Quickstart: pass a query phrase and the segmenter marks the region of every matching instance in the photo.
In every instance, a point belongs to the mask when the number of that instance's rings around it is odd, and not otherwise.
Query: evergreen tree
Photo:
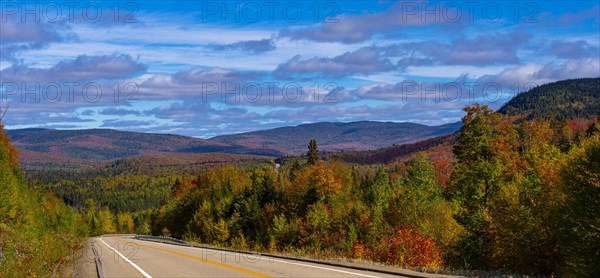
[[[589,137],[593,136],[594,135],[600,133],[600,128],[598,128],[597,123],[592,123],[586,131],[586,136]]]
[[[460,138],[453,151],[458,160],[452,173],[451,183],[448,189],[449,197],[462,208],[455,216],[457,222],[466,229],[466,234],[459,245],[459,251],[464,259],[467,267],[482,269],[489,268],[485,259],[485,250],[487,245],[491,244],[486,237],[486,231],[490,221],[489,202],[501,181],[500,175],[502,166],[492,150],[491,145],[494,132],[494,126],[498,123],[500,115],[494,112],[486,106],[477,105],[463,109],[468,113],[462,120],[463,126],[460,131]]]
[[[314,165],[318,163],[319,159],[319,153],[317,144],[316,139],[311,139],[309,143],[307,156],[308,160],[309,161],[307,161],[309,165]]]

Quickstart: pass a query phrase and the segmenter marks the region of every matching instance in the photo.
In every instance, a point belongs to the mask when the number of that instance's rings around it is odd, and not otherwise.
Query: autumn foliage
[[[600,277],[600,216],[600,141],[596,118],[560,120],[502,115],[485,106],[466,106],[462,129],[457,134],[407,146],[389,148],[390,154],[380,151],[318,156],[316,142],[312,142],[308,156],[288,159],[278,168],[263,160],[254,164],[217,163],[203,168],[190,168],[180,172],[164,167],[152,175],[140,170],[144,164],[138,160],[123,161],[114,167],[121,169],[105,176],[77,175],[77,179],[66,178],[51,182],[35,180],[34,184],[50,191],[77,209],[67,223],[76,223],[81,235],[90,235],[117,232],[166,235],[201,243],[246,250],[289,253],[305,256],[347,258],[379,262],[407,268],[430,269],[468,269],[530,275],[589,277]],[[16,198],[6,198],[20,192],[15,185],[18,178],[12,174],[2,176],[7,194],[0,195],[0,219],[4,223],[21,219],[26,207]],[[50,224],[60,221],[57,211],[68,210],[53,197],[44,198],[40,208],[48,215]],[[16,152],[0,134],[4,174],[16,164]],[[387,163],[370,163],[382,159]],[[354,159],[361,164],[347,163]]]
[[[16,166],[19,162],[18,158],[19,154],[16,148],[10,143],[10,139],[8,138],[4,132],[4,127],[0,121],[0,144],[2,144],[7,151],[8,158],[8,162],[10,166]]]
[[[440,269],[444,267],[443,252],[442,246],[430,237],[425,236],[417,230],[408,228],[399,228],[391,235],[380,240],[379,245],[375,247],[373,257],[378,261],[405,267],[420,267],[430,269]]]

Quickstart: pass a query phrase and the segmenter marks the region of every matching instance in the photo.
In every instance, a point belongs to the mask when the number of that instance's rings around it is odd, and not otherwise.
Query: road
[[[357,270],[353,269],[298,261],[224,251],[144,241],[126,237],[99,237],[91,240],[96,250],[96,257],[100,263],[100,271],[103,277],[403,277],[374,272]]]

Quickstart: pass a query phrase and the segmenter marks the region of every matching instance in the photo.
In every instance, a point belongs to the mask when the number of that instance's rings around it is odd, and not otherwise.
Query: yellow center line
[[[138,246],[168,253],[179,256],[198,261],[229,269],[232,270],[250,275],[255,277],[266,278],[273,278],[272,276],[238,267],[215,261],[210,260],[195,256],[179,252],[161,248],[140,244],[135,242],[122,240],[118,239],[114,239],[118,241],[124,242]]]

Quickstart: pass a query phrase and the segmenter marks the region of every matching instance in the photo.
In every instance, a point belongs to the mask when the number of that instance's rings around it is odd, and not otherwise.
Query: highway
[[[417,275],[423,277],[434,277],[436,276],[406,270],[407,275],[395,275],[322,264],[233,252],[137,240],[130,237],[98,237],[90,240],[95,251],[95,256],[101,277],[413,277]]]

